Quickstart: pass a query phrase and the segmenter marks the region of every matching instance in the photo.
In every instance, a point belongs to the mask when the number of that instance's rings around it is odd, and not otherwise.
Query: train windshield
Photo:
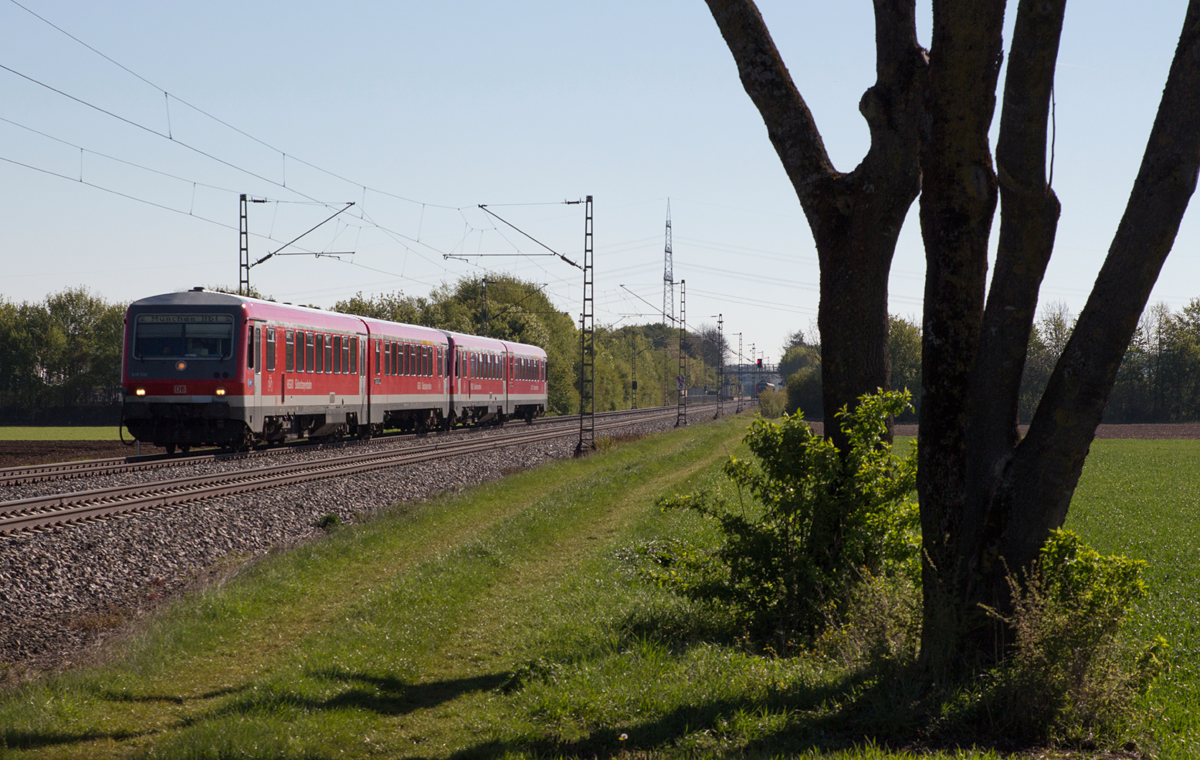
[[[232,356],[234,332],[233,317],[227,314],[142,314],[137,316],[134,333],[134,357],[141,359],[176,359],[180,358],[227,359]]]

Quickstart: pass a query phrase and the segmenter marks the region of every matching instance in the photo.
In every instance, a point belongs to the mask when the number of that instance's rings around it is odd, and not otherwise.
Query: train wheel
[[[180,451],[182,455],[187,455],[190,451],[190,446],[184,445],[180,447]]]
[[[174,455],[176,451],[176,446],[173,442],[165,445],[165,450],[168,455]]]

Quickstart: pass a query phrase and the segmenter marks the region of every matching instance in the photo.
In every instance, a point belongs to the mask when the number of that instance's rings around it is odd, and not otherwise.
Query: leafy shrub
[[[316,527],[329,531],[335,529],[343,523],[336,512],[331,512],[324,515],[315,523]]]
[[[887,666],[891,669],[914,663],[919,652],[922,615],[921,589],[910,574],[873,575],[865,572],[863,576],[851,589],[844,608],[838,609],[831,605],[827,610],[825,626],[815,642],[816,650],[834,662],[847,668]]]
[[[820,364],[799,370],[788,376],[786,382],[787,410],[791,413],[801,412],[810,420],[823,420],[823,407],[821,373]]]
[[[759,412],[762,417],[768,419],[776,419],[782,416],[785,412],[787,398],[785,393],[781,391],[768,389],[759,394]]]
[[[1010,618],[988,611],[1005,622],[1016,636],[1013,649],[997,674],[997,685],[987,711],[1011,725],[1002,727],[1033,739],[1082,744],[1114,738],[1131,723],[1134,699],[1147,690],[1159,672],[1166,643],[1161,637],[1148,646],[1134,647],[1123,640],[1122,630],[1131,607],[1147,594],[1141,577],[1144,563],[1121,556],[1104,556],[1081,541],[1075,533],[1057,529],[1042,549],[1038,562],[1024,580],[1010,579],[1014,610]]]
[[[723,471],[738,486],[739,502],[736,506],[709,491],[660,500],[661,507],[691,509],[716,521],[724,540],[712,551],[677,543],[657,555],[656,580],[686,595],[728,607],[753,634],[778,636],[780,654],[799,636],[808,637],[823,627],[830,609],[843,609],[857,581],[863,577],[904,574],[915,582],[919,574],[916,503],[910,498],[915,486],[915,451],[904,460],[896,459],[885,439],[887,417],[908,407],[908,393],[887,392],[863,397],[857,409],[838,412],[851,447],[843,457],[832,443],[814,434],[800,415],[786,415],[779,424],[757,418],[745,439],[756,460],[728,459]],[[748,506],[743,491],[754,498]]]

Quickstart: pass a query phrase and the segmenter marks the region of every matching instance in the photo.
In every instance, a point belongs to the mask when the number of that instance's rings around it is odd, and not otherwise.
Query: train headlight
[[[177,371],[182,371],[186,369],[187,365],[186,361],[178,361],[175,366]]]
[[[139,387],[135,389],[135,395],[138,396],[145,396],[146,392],[144,388],[140,387]]]
[[[217,387],[215,391],[215,395],[219,396],[223,396],[227,393],[226,392],[225,388],[221,387]]]

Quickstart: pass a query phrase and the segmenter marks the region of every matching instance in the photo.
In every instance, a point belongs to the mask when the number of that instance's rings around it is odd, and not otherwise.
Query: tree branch
[[[971,382],[972,405],[967,425],[967,503],[973,506],[964,513],[959,554],[978,558],[979,543],[990,540],[984,534],[1003,525],[1003,519],[992,513],[992,493],[1000,484],[1004,467],[1016,446],[1019,391],[1041,283],[1053,249],[1060,204],[1046,180],[1046,150],[1050,103],[1066,0],[1020,0],[1008,64],[996,158],[1001,207],[999,247]]]
[[[1005,555],[1012,566],[1030,561],[1049,529],[1062,524],[1122,359],[1175,237],[1200,173],[1200,0],[1190,0],[1183,28],[1144,157],[1125,212],[1090,297],[1057,364],[1027,434],[1018,449],[1013,476],[1015,505],[1037,505],[1013,521],[1005,538]]]

